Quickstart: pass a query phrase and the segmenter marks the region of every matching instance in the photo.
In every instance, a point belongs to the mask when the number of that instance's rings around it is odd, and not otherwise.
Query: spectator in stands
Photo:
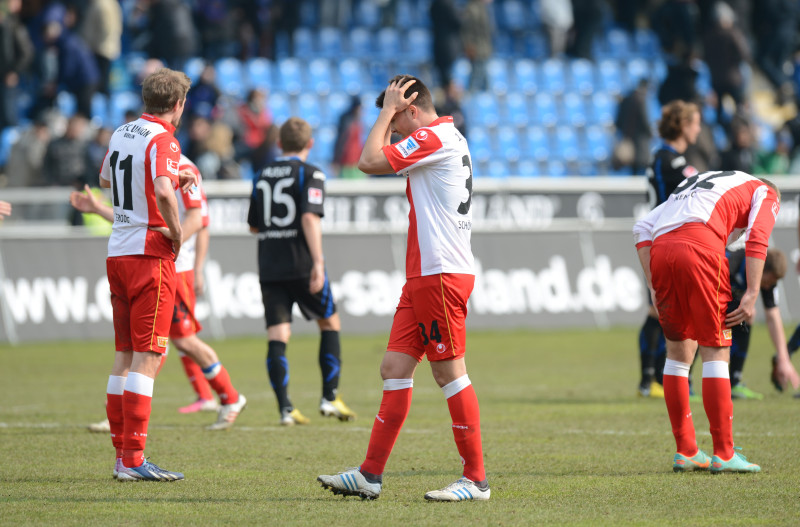
[[[662,106],[674,100],[681,100],[694,102],[698,102],[702,98],[696,87],[696,81],[699,74],[695,60],[691,54],[687,54],[679,61],[668,64],[667,75],[658,90],[658,99]]]
[[[319,3],[320,19],[320,25],[324,27],[336,27],[338,28],[347,27],[351,21],[353,8],[351,0],[329,0]],[[287,3],[293,3],[293,0],[289,0]]]
[[[97,86],[97,91],[106,95],[110,95],[109,87],[111,63],[120,56],[122,31],[122,11],[118,0],[88,0],[86,6],[80,28],[80,35],[93,53],[99,74],[99,80]]]
[[[650,161],[650,144],[653,134],[647,107],[647,100],[650,84],[647,79],[641,79],[636,89],[624,97],[620,103],[615,121],[615,125],[623,140],[630,141],[633,151],[632,167],[634,175],[643,174]]]
[[[750,60],[750,52],[743,33],[735,23],[735,13],[725,2],[717,2],[714,11],[715,15],[712,28],[704,34],[705,61],[709,66],[712,87],[717,97],[717,121],[721,124],[727,121],[723,118],[723,98],[726,94],[731,97],[737,109],[745,97],[744,79],[742,75],[742,67],[744,63]]]
[[[88,182],[93,183],[97,175],[97,167],[102,166],[104,158],[108,151],[109,144],[113,130],[103,127],[97,129],[92,140],[88,144],[86,150],[86,163],[88,171],[86,177]]]
[[[453,0],[432,0],[430,6],[430,16],[432,28],[436,28],[432,32],[433,59],[438,75],[438,86],[446,86],[450,81],[453,64],[460,54],[462,48],[460,39],[461,23],[458,10]]]
[[[753,145],[753,132],[750,123],[746,120],[736,116],[731,122],[730,133],[731,145],[729,149],[722,153],[721,158],[721,169],[727,171],[734,170],[752,173],[755,161],[755,151]]]
[[[593,59],[592,48],[593,42],[602,29],[603,19],[605,4],[605,0],[572,0],[572,4],[574,23],[572,30],[572,40],[568,50],[570,56],[578,58]]]
[[[652,13],[651,26],[658,36],[662,49],[667,53],[675,57],[685,57],[691,55],[695,52],[695,45],[699,14],[695,0],[668,0]]]
[[[714,139],[713,131],[710,124],[701,119],[700,131],[694,144],[689,145],[684,154],[688,163],[695,167],[700,172],[704,172],[710,170],[716,170],[720,169],[720,155]]]
[[[782,175],[790,173],[791,159],[790,155],[793,147],[793,140],[790,132],[785,128],[775,131],[776,146],[775,151],[759,152],[756,156],[753,172],[754,175]]]
[[[150,0],[150,6],[148,17],[149,44],[147,49],[150,56],[160,58],[172,69],[182,70],[186,61],[198,52],[197,34],[189,4],[180,0]]]
[[[294,56],[294,44],[293,39],[294,31],[300,26],[301,18],[300,12],[302,4],[296,0],[274,0],[273,9],[269,10],[272,23],[262,24],[262,28],[256,27],[256,32],[259,32],[261,43],[268,43],[268,52],[265,56],[274,60],[276,56],[276,39],[279,33],[285,33],[288,39],[290,56]],[[320,2],[320,7],[329,8],[333,4],[337,3],[341,0],[330,0],[325,2]],[[249,0],[246,4],[260,4],[259,0]],[[329,25],[325,20],[321,15],[321,25]],[[349,20],[345,20],[345,27]],[[349,0],[346,1],[349,6]]]
[[[238,107],[238,111],[241,145],[240,150],[237,154],[237,158],[245,157],[249,160],[254,170],[258,170],[266,164],[268,153],[268,133],[273,123],[273,119],[267,104],[267,93],[260,89],[253,89],[248,92],[246,101]]]
[[[469,91],[486,91],[488,87],[488,80],[486,68],[488,59],[492,56],[492,39],[494,30],[489,8],[493,0],[469,0],[464,9],[462,15],[461,37],[462,37],[464,53],[471,63],[471,71],[469,86]],[[449,86],[449,82],[442,85]]]
[[[216,84],[216,70],[212,64],[206,64],[202,71],[197,83],[193,85],[191,89],[187,95],[185,112],[188,117],[200,116],[207,119],[211,119],[216,116],[215,110],[221,93]]]
[[[18,16],[21,5],[20,0],[5,0],[5,10],[0,9],[0,129],[10,126],[16,126],[18,119],[18,87],[20,74],[25,72],[32,63],[34,56],[34,48],[25,26],[20,23]]]
[[[437,106],[436,110],[438,115],[447,116],[452,116],[454,125],[463,136],[467,137],[467,125],[464,113],[461,104],[463,96],[463,92],[462,88],[455,80],[451,80],[449,84],[445,87],[443,94],[444,99],[441,104]]]
[[[195,0],[193,8],[194,19],[200,40],[201,54],[206,60],[216,60],[222,57],[232,55],[231,44],[235,41],[234,32],[231,28],[233,22],[228,3],[217,0]]]
[[[756,57],[756,61],[768,79],[778,91],[778,102],[783,103],[790,99],[793,89],[790,81],[784,70],[784,65],[789,59],[795,48],[798,18],[800,18],[800,7],[795,0],[760,0],[753,5],[754,27],[754,32],[758,41]]]
[[[364,127],[362,123],[362,105],[360,97],[352,96],[350,107],[339,118],[337,129],[337,135],[333,155],[333,169],[342,179],[357,179],[364,178],[365,174],[359,170],[357,166],[362,150],[365,138],[364,133]]]
[[[58,138],[50,142],[46,150],[43,168],[45,183],[49,185],[70,186],[81,190],[87,181],[88,170],[86,152],[88,145],[86,137],[88,122],[84,116],[78,113],[69,118],[64,136]]]
[[[548,37],[550,56],[555,57],[562,55],[566,50],[568,39],[568,33],[573,24],[574,20],[571,0],[541,0],[540,7],[541,21],[545,28]]]
[[[11,147],[8,160],[5,168],[7,187],[28,187],[43,186],[45,182],[43,175],[43,169],[45,156],[51,136],[47,121],[43,113],[29,126],[22,131],[18,139]]]

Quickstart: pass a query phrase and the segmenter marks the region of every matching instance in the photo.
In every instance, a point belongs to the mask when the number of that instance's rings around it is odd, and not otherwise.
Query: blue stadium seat
[[[627,77],[626,90],[633,90],[641,79],[649,79],[651,78],[649,62],[641,58],[634,58],[626,62]]]
[[[493,56],[498,58],[509,59],[515,57],[514,43],[514,39],[513,35],[507,32],[495,32],[492,39]]]
[[[326,59],[313,59],[308,65],[309,87],[315,91],[318,95],[327,95],[335,84],[329,61]]]
[[[552,159],[546,162],[546,170],[545,174],[549,177],[565,177],[567,174],[567,166],[562,160]]]
[[[493,58],[488,61],[487,66],[487,72],[491,91],[498,95],[502,95],[508,92],[509,88],[509,80],[508,67],[506,61],[502,59]]]
[[[339,75],[339,85],[347,94],[355,95],[360,93],[364,84],[364,76],[361,63],[357,60],[353,59],[345,59],[339,63],[338,71]]]
[[[394,62],[398,60],[404,48],[401,45],[399,35],[396,29],[388,27],[384,27],[379,30],[377,34],[376,57],[380,60],[387,62]]]
[[[548,92],[544,91],[535,95],[534,100],[534,104],[536,111],[535,122],[540,125],[545,126],[552,126],[556,124],[558,120],[558,114],[554,97]]]
[[[354,10],[355,25],[358,26],[370,28],[374,28],[379,26],[381,22],[381,14],[377,2],[368,1],[358,3],[358,8]]]
[[[379,94],[379,92],[365,92],[360,95],[362,104],[362,123],[367,131],[371,129],[377,118],[380,111],[375,105],[375,101]]]
[[[606,37],[607,46],[609,56],[618,59],[625,60],[632,56],[632,52],[633,46],[629,34],[624,30],[617,28],[612,28],[607,32]]]
[[[403,47],[404,50],[413,50],[414,56],[419,60],[423,62],[432,60],[432,39],[429,31],[421,28],[414,28],[409,31]]]
[[[524,3],[518,0],[504,0],[506,1],[494,3],[499,7],[499,12],[497,18],[500,30],[520,31],[528,28],[528,15]]]
[[[321,106],[323,110],[323,125],[337,126],[340,117],[350,106],[351,97],[342,92],[332,92],[327,98],[326,102]]]
[[[562,99],[563,117],[562,122],[575,127],[580,127],[585,126],[588,120],[584,101],[582,96],[576,93],[566,93]]]
[[[580,161],[577,163],[575,163],[575,172],[577,175],[586,177],[589,176],[597,176],[597,166],[595,163],[586,161]]]
[[[317,48],[316,56],[337,60],[341,58],[343,54],[342,35],[341,31],[337,28],[329,27],[319,28],[316,50]]]
[[[528,125],[529,121],[530,112],[527,105],[527,101],[525,96],[516,92],[510,92],[505,99],[505,121],[509,124],[522,127]]]
[[[215,62],[216,78],[217,85],[222,93],[239,98],[243,97],[245,93],[243,78],[242,66],[239,60],[234,58],[222,58]]]
[[[566,83],[564,63],[560,60],[556,59],[548,59],[542,63],[540,67],[541,83],[542,90],[556,95],[564,92],[566,88]]]
[[[712,134],[714,139],[715,145],[720,152],[725,151],[728,147],[728,135],[722,125],[717,124],[712,127]]]
[[[606,92],[611,95],[616,95],[620,94],[623,88],[623,84],[622,73],[619,62],[611,59],[600,61],[597,65],[597,71],[600,90]]]
[[[567,161],[574,161],[578,159],[580,146],[579,145],[578,137],[574,129],[566,126],[560,126],[555,129],[553,137],[554,148],[555,156],[559,159]]]
[[[518,132],[515,128],[506,126],[498,128],[497,135],[497,145],[495,151],[495,158],[503,159],[509,161],[517,161],[521,155],[520,142]]]
[[[492,149],[489,136],[484,129],[477,127],[471,127],[468,134],[468,142],[470,151],[475,162],[484,162],[489,160],[492,155]]]
[[[528,95],[532,95],[538,91],[539,84],[537,77],[536,65],[534,61],[526,59],[513,61],[515,82],[516,90]]]
[[[596,89],[596,85],[594,77],[594,69],[592,64],[589,60],[583,59],[576,59],[569,62],[570,76],[570,87],[571,91],[575,91],[583,94],[590,94]]]
[[[777,147],[776,131],[768,124],[764,122],[756,122],[756,138],[759,150],[766,152],[774,152]]]
[[[272,114],[274,123],[279,126],[293,114],[290,104],[289,98],[283,92],[275,92],[270,94],[268,102],[271,114]]]
[[[110,122],[109,105],[109,101],[108,97],[100,93],[94,93],[91,100],[91,107],[92,119],[98,121],[101,126],[109,127],[112,126]]]
[[[602,127],[598,126],[592,126],[586,128],[586,150],[591,159],[596,162],[601,163],[608,161],[612,153],[613,134]]]
[[[402,30],[407,30],[416,25],[413,10],[413,3],[408,0],[396,0],[395,21],[395,26]]]
[[[193,84],[197,82],[200,77],[202,72],[206,65],[206,61],[202,58],[198,57],[192,57],[187,60],[184,66],[183,70],[186,74],[191,80]]]
[[[300,27],[295,29],[293,35],[293,49],[295,57],[306,59],[314,57],[316,53],[314,42],[314,32],[308,27]]]
[[[60,91],[57,95],[55,100],[56,106],[61,113],[66,116],[71,116],[76,112],[77,102],[75,96],[71,93],[64,91]]]
[[[484,126],[493,127],[497,125],[499,121],[499,110],[496,98],[493,94],[486,92],[481,92],[473,95],[471,99],[471,104],[464,104],[465,107],[471,108],[470,123],[479,126]]]
[[[247,89],[258,88],[267,91],[271,89],[273,83],[272,78],[272,64],[268,59],[262,58],[252,58],[245,63],[244,72],[244,81]]]
[[[661,105],[657,98],[657,94],[655,90],[651,90],[648,94],[646,99],[648,116],[651,121],[657,121],[661,119]]]
[[[464,57],[457,59],[453,66],[451,74],[454,81],[463,88],[468,88],[472,68],[470,62]]]
[[[286,58],[278,61],[277,66],[277,88],[289,94],[297,94],[303,89],[303,82],[300,62],[296,59],[290,58]]]
[[[652,72],[651,77],[654,81],[656,85],[660,85],[666,77],[668,72],[666,61],[662,57],[657,57],[650,60]]]
[[[543,161],[550,158],[551,148],[548,135],[544,128],[538,127],[529,127],[523,139],[523,149],[522,158],[538,161]]]
[[[592,123],[607,126],[613,124],[616,116],[617,104],[608,93],[600,91],[592,95],[591,102],[592,111],[590,114]]]
[[[648,60],[654,59],[660,56],[660,45],[657,37],[654,31],[650,29],[644,29],[640,28],[635,30],[634,36],[634,40],[636,52],[637,55]]]
[[[373,40],[369,31],[363,28],[355,28],[349,32],[349,53],[351,57],[359,59],[367,59],[371,57],[373,53]]]
[[[508,163],[504,160],[500,159],[493,159],[488,162],[487,171],[487,175],[492,178],[499,179],[505,179],[510,175],[510,171]]]
[[[314,93],[301,93],[297,100],[297,114],[309,123],[313,129],[319,128],[323,121],[322,112],[320,107],[319,96]]]
[[[514,176],[525,177],[537,177],[541,175],[541,171],[539,167],[539,163],[536,161],[528,159],[521,159],[517,164],[517,170]]]
[[[545,60],[549,55],[549,45],[546,36],[541,32],[529,32],[524,37],[524,48],[526,57],[537,60]]]
[[[124,123],[125,117],[125,113],[129,111],[139,112],[142,107],[142,101],[140,93],[129,91],[112,93],[111,108],[111,113],[110,117],[113,128],[117,127]]]
[[[705,95],[709,94],[712,90],[710,69],[706,63],[700,60],[696,60],[693,64],[696,68],[698,72],[698,76],[696,82],[696,87],[700,94]]]
[[[6,163],[12,146],[19,138],[20,131],[18,127],[5,127],[0,134],[0,166],[4,166]]]

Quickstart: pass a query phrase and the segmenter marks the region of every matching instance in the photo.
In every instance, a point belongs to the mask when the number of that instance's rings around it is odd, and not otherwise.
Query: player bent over
[[[733,408],[728,364],[732,333],[730,328],[747,320],[753,315],[760,287],[768,241],[780,207],[779,191],[772,183],[741,172],[707,172],[687,178],[664,202],[635,224],[633,231],[638,254],[667,342],[667,352],[663,380],[666,404],[677,448],[673,461],[673,471],[709,470],[713,473],[728,472],[757,472],[761,469],[734,449],[732,430]],[[703,364],[703,405],[709,421],[714,453],[711,458],[698,448],[689,401],[688,374],[698,345]],[[745,237],[746,289],[736,309],[726,314],[731,292],[725,245],[743,233]],[[779,372],[783,381],[789,380],[792,373],[788,367]]]
[[[107,272],[111,293],[116,352],[107,387],[107,411],[113,444],[116,450],[115,475],[121,481],[171,481],[183,479],[183,474],[162,469],[144,458],[154,381],[167,345],[176,285],[174,260],[180,252],[182,235],[175,192],[176,185],[185,191],[197,182],[192,172],[179,173],[180,147],[173,134],[183,112],[186,97],[191,81],[184,73],[163,68],[149,75],[143,82],[142,90],[145,112],[139,119],[121,126],[112,135],[100,172],[100,186],[112,189],[114,222],[108,245]]]
[[[291,334],[292,307],[296,303],[307,320],[316,319],[320,332],[319,359],[323,384],[319,411],[324,416],[333,416],[343,421],[354,420],[356,415],[337,394],[341,363],[340,356],[340,322],[325,268],[322,247],[321,218],[324,213],[325,175],[318,168],[305,162],[313,145],[310,125],[300,118],[291,117],[280,127],[279,142],[283,155],[263,169],[254,183],[248,218],[249,230],[258,236],[258,266],[268,335],[267,372],[277,399],[281,425],[307,424],[309,419],[293,406],[288,396],[289,368],[285,350]]]
[[[467,373],[465,359],[467,302],[474,285],[474,264],[470,240],[471,226],[472,164],[466,140],[454,127],[452,117],[439,117],[435,112],[430,92],[420,80],[408,75],[394,77],[376,102],[381,111],[366,141],[358,166],[362,171],[372,174],[398,173],[407,177],[407,195],[410,205],[406,263],[406,281],[396,310],[386,351],[380,369],[383,380],[383,397],[373,426],[365,460],[359,467],[334,475],[320,475],[317,480],[335,493],[373,499],[380,495],[384,468],[410,408],[414,373],[422,358],[427,355],[435,381],[442,389],[450,412],[454,437],[463,465],[463,476],[443,489],[427,492],[424,499],[440,501],[488,500],[491,494],[484,470],[478,400]],[[392,131],[405,137],[399,143],[389,144]]]

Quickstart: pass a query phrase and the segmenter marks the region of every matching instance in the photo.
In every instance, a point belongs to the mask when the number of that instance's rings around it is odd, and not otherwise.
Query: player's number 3
[[[463,166],[469,168],[469,176],[466,182],[466,187],[468,191],[468,199],[464,202],[461,203],[457,210],[459,214],[465,215],[469,212],[471,205],[471,200],[473,188],[473,172],[471,162],[469,155],[464,155],[462,158],[462,162]]]

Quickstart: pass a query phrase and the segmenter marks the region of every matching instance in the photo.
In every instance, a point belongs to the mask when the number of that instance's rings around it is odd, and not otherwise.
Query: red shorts
[[[196,299],[194,288],[194,270],[177,273],[175,298],[171,325],[169,331],[169,338],[178,338],[189,337],[200,331],[202,327],[196,319],[194,314]]]
[[[723,254],[684,236],[672,236],[668,233],[656,239],[651,248],[651,258],[650,265],[660,323],[666,338],[673,341],[696,340],[700,345],[712,347],[725,347],[731,345],[731,330],[725,326],[726,310],[731,297],[728,262]]]
[[[394,318],[387,348],[388,351],[405,353],[421,361],[423,356],[427,355],[429,361],[450,360],[465,356],[467,301],[473,289],[475,276],[465,274],[437,274],[409,279],[404,286]]]
[[[173,261],[149,256],[121,256],[107,258],[107,274],[110,285],[116,348],[117,351],[151,351],[164,354],[167,345],[175,292],[175,267]]]

